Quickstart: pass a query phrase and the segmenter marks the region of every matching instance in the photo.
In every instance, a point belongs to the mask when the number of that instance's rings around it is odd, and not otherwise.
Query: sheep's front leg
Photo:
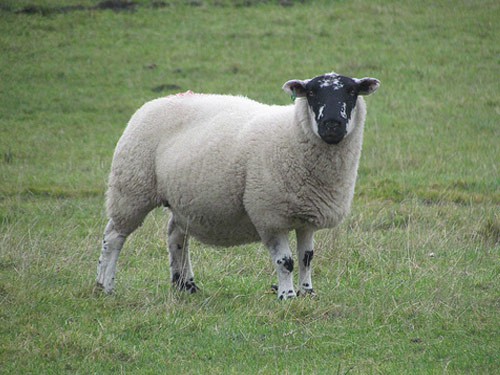
[[[297,250],[299,266],[299,294],[304,295],[308,294],[315,295],[312,284],[311,273],[311,261],[312,261],[314,252],[313,247],[313,238],[314,232],[310,230],[296,230],[297,240]]]
[[[110,220],[107,225],[105,231],[102,246],[102,252],[99,259],[97,270],[97,283],[98,287],[103,288],[105,292],[109,294],[113,292],[115,279],[117,261],[121,250],[127,237],[118,232],[115,228],[113,220]]]
[[[191,264],[188,245],[189,237],[176,223],[172,215],[168,225],[168,243],[170,263],[171,278],[172,284],[180,290],[184,290],[190,293],[194,293],[198,291],[198,288],[194,282],[194,275]]]
[[[287,234],[282,234],[263,239],[264,244],[268,247],[272,259],[277,271],[278,277],[278,285],[277,292],[279,300],[296,297],[293,285],[293,275],[292,273],[294,264],[288,241],[288,237]]]

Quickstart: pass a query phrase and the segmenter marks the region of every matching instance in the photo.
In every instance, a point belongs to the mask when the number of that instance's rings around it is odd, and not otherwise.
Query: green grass
[[[166,7],[154,8],[151,1],[141,0],[133,13],[91,9],[99,1],[6,0],[0,6],[0,373],[196,373],[454,374],[491,374],[499,372],[500,332],[500,212],[499,139],[500,95],[498,91],[500,7],[496,1],[293,1],[294,6],[281,6],[279,1],[196,1],[195,7],[171,0]],[[352,215],[337,229],[318,233],[313,275],[318,298],[300,298],[280,304],[268,290],[276,275],[265,248],[258,244],[227,249],[213,248],[193,241],[192,258],[201,293],[190,296],[173,291],[168,282],[168,254],[165,247],[167,214],[157,209],[128,241],[120,259],[116,294],[108,297],[94,291],[95,270],[105,221],[103,197],[113,149],[130,115],[145,101],[182,90],[240,94],[268,103],[291,103],[280,87],[286,80],[307,78],[332,70],[356,77],[373,76],[383,81],[380,90],[369,99],[364,147]],[[89,9],[62,13],[54,9],[80,3]],[[19,11],[32,4],[46,11],[27,15]]]

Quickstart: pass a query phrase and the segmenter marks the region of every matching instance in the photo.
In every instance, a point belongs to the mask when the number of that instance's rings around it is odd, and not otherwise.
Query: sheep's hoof
[[[193,278],[191,278],[187,280],[183,280],[176,274],[173,279],[172,282],[175,287],[179,290],[188,292],[190,294],[196,293],[199,289],[195,283]]]
[[[281,292],[281,293],[278,297],[279,300],[283,300],[287,299],[294,298],[297,296],[294,291],[295,290],[289,290],[287,291],[285,290]],[[278,294],[278,286],[276,285],[271,285],[271,292],[275,294]]]
[[[279,296],[278,295],[279,300],[284,300],[293,298],[297,297],[296,293],[292,290],[287,290],[289,291],[283,290]]]
[[[94,286],[93,291],[92,291],[94,295],[101,294],[104,292],[104,287],[102,283],[96,282]]]
[[[108,295],[114,294],[113,293],[113,289],[106,290],[105,286],[101,283],[100,282],[96,282],[93,292],[96,293],[104,293]]]
[[[181,290],[188,292],[190,294],[196,293],[199,289],[198,286],[193,282],[189,282],[189,280]]]
[[[297,296],[305,296],[316,297],[317,295],[314,290],[313,288],[307,288],[309,289],[304,289],[300,290],[297,292]]]

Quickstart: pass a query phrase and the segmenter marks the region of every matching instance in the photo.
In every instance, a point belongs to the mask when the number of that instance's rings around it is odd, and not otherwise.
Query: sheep
[[[376,91],[381,83],[375,78],[356,79],[331,73],[306,80],[290,80],[283,85],[283,90],[294,98],[294,104],[283,106],[262,104],[244,97],[236,96],[188,93],[160,98],[146,103],[133,115],[116,147],[110,172],[106,199],[109,221],[106,227],[98,266],[97,285],[108,293],[113,292],[117,259],[127,237],[138,228],[151,210],[162,205],[172,211],[167,230],[171,281],[174,287],[192,293],[197,291],[188,248],[190,235],[209,245],[232,246],[261,241],[268,249],[278,275],[277,295],[280,300],[296,297],[292,275],[294,264],[288,238],[289,231],[296,232],[299,269],[298,295],[315,294],[311,278],[311,264],[314,254],[313,237],[316,230],[336,227],[350,211],[361,150],[366,109],[363,97]]]

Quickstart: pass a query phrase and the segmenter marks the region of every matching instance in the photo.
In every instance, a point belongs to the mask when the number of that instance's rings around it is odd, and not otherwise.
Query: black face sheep
[[[313,237],[315,230],[337,226],[349,211],[353,195],[361,149],[366,110],[362,96],[371,94],[378,89],[380,82],[373,78],[355,79],[331,73],[308,80],[292,80],[284,83],[283,90],[297,99],[292,106],[268,106],[243,97],[187,93],[161,98],[147,103],[134,114],[116,147],[111,169],[107,194],[107,212],[109,217],[98,267],[97,284],[109,293],[113,290],[117,259],[127,237],[140,225],[147,214],[156,207],[163,205],[170,209],[171,217],[168,226],[168,243],[172,284],[191,293],[197,291],[188,249],[189,236],[193,236],[203,243],[222,246],[232,246],[260,240],[268,248],[278,274],[278,299],[296,297],[292,276],[294,264],[287,234],[292,230],[296,231],[299,272],[298,290],[300,294],[314,293],[311,278],[311,262],[314,254]]]

